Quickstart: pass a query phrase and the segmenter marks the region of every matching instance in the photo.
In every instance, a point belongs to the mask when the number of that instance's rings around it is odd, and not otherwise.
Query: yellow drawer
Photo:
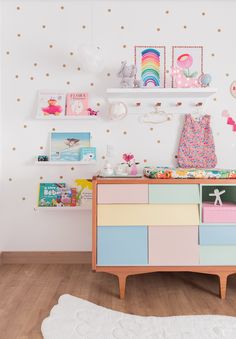
[[[112,205],[105,204],[97,206],[97,226],[125,226],[136,225],[134,226],[153,225],[157,226],[160,225],[199,225],[199,208],[197,204],[179,205],[152,204],[154,205],[146,204],[114,204]]]

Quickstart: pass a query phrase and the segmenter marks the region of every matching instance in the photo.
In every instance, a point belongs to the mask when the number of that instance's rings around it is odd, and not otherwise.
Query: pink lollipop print
[[[183,71],[184,75],[188,78],[193,78],[197,76],[197,72],[190,73],[190,67],[191,67],[193,63],[193,59],[191,55],[187,53],[183,54],[181,54],[177,59],[177,64]]]

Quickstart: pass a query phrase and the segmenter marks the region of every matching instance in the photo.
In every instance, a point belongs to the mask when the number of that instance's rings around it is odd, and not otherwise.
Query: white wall
[[[171,45],[203,45],[205,54],[204,61],[205,72],[211,73],[213,78],[212,86],[219,88],[217,94],[210,99],[207,111],[212,114],[212,126],[214,131],[219,167],[236,167],[236,137],[220,114],[225,107],[235,116],[235,101],[229,93],[229,87],[235,76],[235,67],[236,53],[234,37],[236,3],[228,1],[97,1],[93,3],[93,20],[91,20],[91,2],[84,1],[2,1],[3,16],[2,63],[3,133],[3,177],[4,189],[2,196],[1,213],[5,219],[1,226],[1,239],[3,250],[91,250],[91,216],[89,212],[62,211],[34,213],[38,182],[43,181],[61,181],[70,182],[79,177],[91,177],[102,164],[107,143],[113,145],[118,162],[122,152],[135,152],[137,160],[144,164],[144,160],[153,165],[174,165],[179,135],[184,117],[176,116],[171,123],[156,126],[142,125],[134,115],[120,122],[110,122],[103,119],[96,121],[35,121],[35,108],[36,94],[38,90],[88,91],[93,103],[103,102],[106,88],[119,85],[116,74],[122,60],[133,62],[133,45],[166,45],[168,57],[167,66],[171,65]],[[94,145],[97,146],[99,162],[97,167],[78,167],[73,171],[69,167],[38,167],[33,165],[33,157],[48,150],[49,132],[54,128],[58,131],[91,131]],[[78,47],[81,43],[89,42],[92,40],[101,47],[106,57],[106,67],[102,74],[97,76],[78,71],[79,64]],[[51,43],[54,48],[48,48]]]

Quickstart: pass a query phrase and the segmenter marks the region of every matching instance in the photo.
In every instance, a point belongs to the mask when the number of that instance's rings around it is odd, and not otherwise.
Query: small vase
[[[137,165],[135,163],[130,166],[132,167],[129,167],[129,174],[134,176],[137,175],[138,171],[137,169]]]

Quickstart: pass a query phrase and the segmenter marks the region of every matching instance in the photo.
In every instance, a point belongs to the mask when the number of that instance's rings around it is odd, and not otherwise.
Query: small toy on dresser
[[[216,206],[219,204],[221,207],[223,204],[221,199],[221,195],[222,195],[226,192],[225,190],[219,191],[219,189],[214,189],[214,193],[209,193],[209,196],[211,196],[215,197],[215,201],[214,204]]]

